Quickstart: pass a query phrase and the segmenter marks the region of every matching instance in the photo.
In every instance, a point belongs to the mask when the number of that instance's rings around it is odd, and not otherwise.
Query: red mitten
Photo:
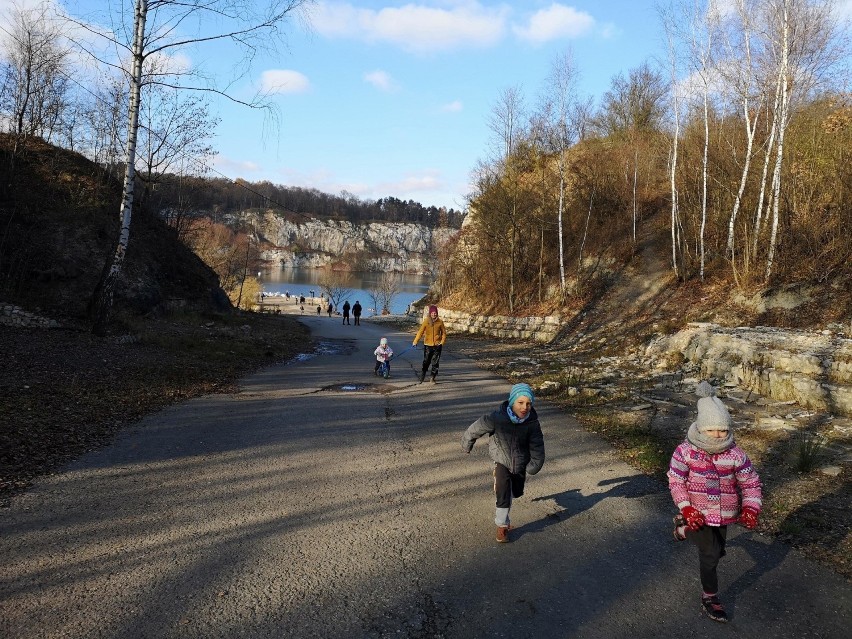
[[[747,506],[742,508],[738,522],[748,529],[753,529],[757,526],[759,513],[753,508]]]
[[[682,509],[681,513],[686,521],[686,524],[691,531],[696,531],[703,527],[706,523],[703,514],[692,506],[687,506]]]

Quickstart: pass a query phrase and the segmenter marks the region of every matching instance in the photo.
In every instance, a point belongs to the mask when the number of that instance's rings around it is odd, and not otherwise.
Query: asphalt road
[[[609,447],[545,402],[537,402],[547,448],[547,463],[513,507],[514,542],[496,544],[487,443],[479,441],[469,457],[460,450],[461,431],[507,395],[509,384],[453,354],[452,338],[445,349],[437,385],[416,383],[422,347],[394,360],[389,381],[373,377],[373,350],[383,334],[398,353],[410,345],[411,336],[369,324],[342,327],[338,318],[306,316],[323,354],[271,368],[245,379],[240,393],[198,398],[157,413],[126,429],[110,447],[85,456],[59,474],[41,480],[0,515],[0,638],[185,638],[538,637],[700,637],[847,638],[852,626],[852,585],[782,544],[732,526],[728,554],[720,564],[721,594],[732,620],[724,626],[701,616],[696,550],[688,543],[674,543],[669,532],[674,509],[665,486],[640,475],[617,459]]]

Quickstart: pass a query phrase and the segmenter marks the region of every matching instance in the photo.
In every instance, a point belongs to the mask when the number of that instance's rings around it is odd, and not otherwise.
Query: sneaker
[[[724,623],[728,621],[727,616],[721,603],[717,595],[702,598],[702,611],[711,619],[718,622]]]
[[[436,383],[436,375],[432,375],[430,380],[432,384]]]
[[[500,543],[505,543],[510,542],[509,535],[510,526],[498,526],[497,529],[496,540]]]
[[[685,534],[680,533],[678,529],[686,527],[686,523],[685,519],[682,514],[677,514],[673,519],[674,528],[672,533],[675,540],[678,541],[684,541],[686,538]]]

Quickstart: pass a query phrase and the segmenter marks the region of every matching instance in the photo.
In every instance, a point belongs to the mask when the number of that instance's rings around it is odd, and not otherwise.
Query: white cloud
[[[365,74],[364,75],[364,80],[369,84],[383,91],[392,91],[396,89],[396,84],[387,72],[380,70],[376,70]]]
[[[561,4],[553,3],[549,8],[538,11],[531,16],[525,27],[514,27],[513,31],[521,38],[539,44],[558,39],[579,37],[591,31],[595,24],[594,18],[589,14]]]
[[[304,93],[311,87],[308,78],[299,72],[291,70],[268,70],[261,73],[261,85],[263,90],[268,93],[287,94]]]
[[[460,100],[456,100],[442,105],[440,110],[443,112],[461,112],[463,109],[463,104]]]
[[[376,10],[359,8],[348,3],[332,2],[320,2],[311,14],[311,24],[317,32],[329,38],[346,37],[373,43],[383,43],[395,45],[405,50],[421,53],[450,50],[467,47],[472,48],[489,46],[502,38],[509,9],[504,6],[489,8],[474,0],[447,8],[430,7],[424,4],[409,4],[399,7],[388,7]]]
[[[381,192],[407,194],[422,192],[429,192],[441,189],[443,185],[436,175],[428,173],[424,175],[409,175],[397,181],[378,184],[376,190]]]
[[[251,177],[258,173],[262,167],[256,163],[250,161],[236,160],[220,155],[216,155],[213,161],[213,165],[215,169],[225,175],[236,177],[250,176]]]

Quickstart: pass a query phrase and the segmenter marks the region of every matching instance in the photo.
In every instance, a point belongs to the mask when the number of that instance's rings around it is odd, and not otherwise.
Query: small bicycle
[[[379,365],[377,374],[385,379],[389,378],[390,368],[389,361],[382,361]]]

